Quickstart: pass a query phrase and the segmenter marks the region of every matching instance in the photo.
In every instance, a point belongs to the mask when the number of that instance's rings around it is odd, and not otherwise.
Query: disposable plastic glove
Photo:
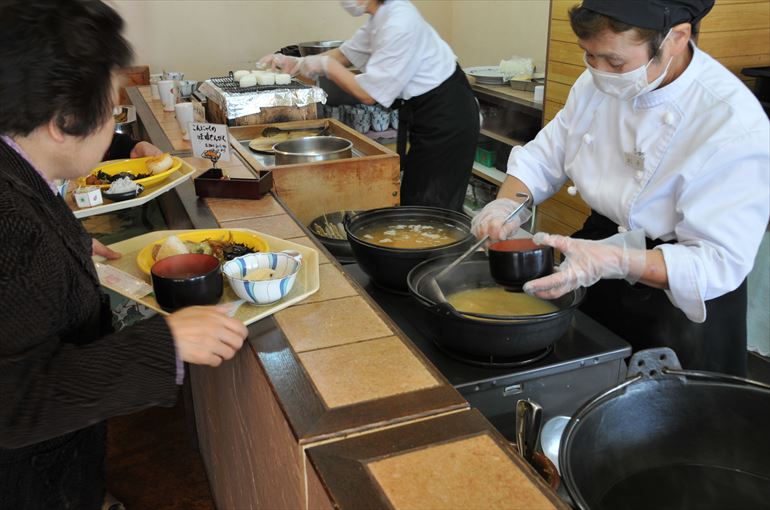
[[[499,198],[489,203],[472,219],[471,228],[472,233],[479,239],[485,235],[489,234],[491,241],[504,240],[512,237],[522,224],[528,220],[531,216],[531,211],[525,207],[507,224],[502,225],[507,216],[515,210],[521,203],[508,198]]]
[[[645,235],[642,229],[614,235],[598,242],[542,233],[535,234],[533,240],[536,244],[550,246],[561,251],[567,257],[556,269],[555,273],[526,283],[523,288],[525,293],[546,299],[554,299],[580,287],[587,287],[594,284],[600,279],[625,279],[632,284],[636,283],[644,272],[646,259]]]
[[[328,66],[330,57],[325,55],[313,55],[301,58],[299,64],[294,69],[292,75],[300,74],[314,80],[321,76],[326,76],[328,71]]]
[[[289,56],[277,53],[275,54],[271,54],[264,57],[258,62],[257,67],[262,68],[269,68],[272,72],[279,71],[288,74],[296,74],[294,71],[299,64],[302,58]]]

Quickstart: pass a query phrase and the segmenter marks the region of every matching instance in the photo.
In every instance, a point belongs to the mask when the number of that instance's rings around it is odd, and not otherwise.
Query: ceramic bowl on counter
[[[151,275],[153,290],[158,303],[165,311],[173,311],[183,307],[197,305],[212,305],[218,302],[223,292],[223,280],[218,259],[212,255],[188,253],[166,257],[153,264],[151,268]]]
[[[267,305],[282,299],[292,290],[298,273],[302,265],[302,258],[301,253],[291,250],[281,252],[253,253],[236,258],[224,264],[222,271],[229,282],[232,289],[240,298],[257,305]]]

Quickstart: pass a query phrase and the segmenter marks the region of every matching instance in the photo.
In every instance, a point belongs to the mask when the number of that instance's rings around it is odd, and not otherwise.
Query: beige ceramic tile
[[[403,343],[402,339],[393,336],[379,339],[298,354],[300,359],[326,405],[330,408],[345,406],[415,391],[439,385],[439,383],[420,361]]]
[[[315,242],[310,238],[306,236],[301,237],[288,239],[289,241],[297,243],[317,250],[319,254],[319,264],[329,264],[330,262],[329,258],[324,254],[319,246],[319,244]]]
[[[389,327],[379,318],[363,298],[357,296],[322,302],[297,305],[278,312],[274,316],[296,353],[389,336],[393,334]]]
[[[280,214],[282,215],[268,216],[265,217],[219,222],[223,228],[245,228],[250,229],[284,239],[298,237],[304,234],[302,230],[288,214]]]
[[[358,295],[357,291],[353,287],[348,281],[340,269],[330,263],[319,266],[320,287],[318,291],[307,298],[301,304],[324,301]]]
[[[395,510],[422,509],[554,509],[553,505],[487,434],[429,447],[369,463],[368,468]]]
[[[210,198],[205,199],[207,205],[219,222],[284,214],[285,212],[279,203],[270,195],[266,195],[257,200]]]

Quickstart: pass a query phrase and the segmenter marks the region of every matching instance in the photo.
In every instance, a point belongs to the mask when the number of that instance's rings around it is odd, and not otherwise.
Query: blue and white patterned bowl
[[[229,282],[231,287],[240,298],[257,305],[266,305],[280,300],[290,292],[295,282],[297,274],[302,264],[302,257],[299,252],[291,250],[281,252],[253,253],[238,257],[224,264],[222,270]],[[273,273],[269,279],[248,279],[249,274],[266,269]]]

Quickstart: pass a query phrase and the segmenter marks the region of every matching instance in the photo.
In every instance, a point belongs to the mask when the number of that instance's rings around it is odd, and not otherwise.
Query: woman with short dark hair
[[[184,375],[183,361],[215,366],[234,355],[247,333],[242,323],[228,317],[217,307],[190,307],[164,317],[158,315],[114,334],[111,328],[111,312],[93,265],[91,240],[58,193],[53,180],[82,177],[102,159],[114,135],[113,104],[117,96],[115,70],[130,63],[131,49],[121,35],[123,21],[109,6],[94,0],[9,0],[0,5],[0,235],[3,244],[0,259],[0,508],[100,509],[105,493],[105,419],[157,405],[172,406]]]
[[[586,71],[575,82],[563,109],[531,142],[512,151],[506,178],[498,196],[473,221],[474,233],[504,239],[515,226],[501,228],[502,221],[515,204],[512,199],[519,190],[529,192],[538,203],[555,194],[569,178],[593,211],[581,230],[569,237],[537,233],[534,241],[557,248],[567,256],[557,273],[525,284],[525,292],[552,299],[580,286],[589,287],[582,310],[631,343],[635,350],[658,346],[673,347],[686,369],[716,371],[746,376],[746,277],[751,269],[770,215],[770,125],[758,101],[737,77],[694,44],[691,33],[713,5],[715,0],[585,0],[570,11],[571,25],[585,54]]]

